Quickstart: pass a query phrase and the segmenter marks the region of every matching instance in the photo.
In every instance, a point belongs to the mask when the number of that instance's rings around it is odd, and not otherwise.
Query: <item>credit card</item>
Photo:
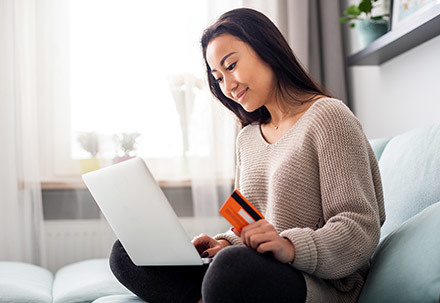
[[[219,213],[240,232],[244,226],[257,221],[264,218],[262,214],[237,190],[235,190],[231,195],[225,202],[220,209]]]

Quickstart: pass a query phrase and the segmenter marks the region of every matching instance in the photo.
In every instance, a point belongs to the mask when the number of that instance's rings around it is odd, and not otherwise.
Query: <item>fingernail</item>
[[[234,232],[235,231],[235,227],[231,227],[231,231]]]
[[[202,253],[201,256],[203,258],[208,257],[209,253],[208,255],[208,251],[207,253],[206,251]]]

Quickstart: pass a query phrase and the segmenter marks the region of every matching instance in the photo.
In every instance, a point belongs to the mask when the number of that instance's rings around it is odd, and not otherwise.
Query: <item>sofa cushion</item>
[[[405,221],[421,211],[433,203],[440,200],[440,188],[439,184],[440,176],[440,124],[416,129],[394,137],[387,144],[380,158],[379,163],[382,178],[384,193],[386,220],[382,228],[382,237],[386,235],[399,226]]]
[[[92,302],[95,303],[145,303],[147,302],[134,295],[110,295],[112,296],[108,296],[100,298]]]
[[[369,140],[371,146],[373,150],[378,161],[379,161],[386,146],[390,140],[390,138],[377,138],[379,139],[375,139]]]
[[[108,259],[94,259],[76,263],[63,267],[56,273],[53,288],[53,303],[89,303],[100,297],[111,295],[124,294],[132,294],[126,288],[119,283],[112,273],[109,266]]]
[[[440,202],[437,202],[407,221],[399,228],[387,236],[379,245],[372,259],[372,266],[358,302],[385,302],[389,303],[398,302],[439,302],[440,298],[440,239],[439,235],[440,227]]]
[[[26,303],[30,302],[39,303],[48,303],[52,302],[52,294],[53,274],[49,271],[41,267],[30,264],[18,262],[0,262],[0,302],[3,303]]]

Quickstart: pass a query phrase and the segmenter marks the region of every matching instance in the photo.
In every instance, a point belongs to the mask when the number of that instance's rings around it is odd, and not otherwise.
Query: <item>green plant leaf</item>
[[[354,18],[348,17],[340,17],[339,19],[339,23],[344,23],[352,20]]]
[[[362,1],[359,5],[359,9],[361,12],[365,12],[367,14],[371,13],[372,8],[373,6],[371,0],[362,0]]]
[[[351,27],[349,28],[354,28],[355,27],[355,23],[351,23],[349,26]]]
[[[347,15],[358,16],[362,13],[361,12],[359,9],[356,5],[352,5],[348,7],[343,13]]]

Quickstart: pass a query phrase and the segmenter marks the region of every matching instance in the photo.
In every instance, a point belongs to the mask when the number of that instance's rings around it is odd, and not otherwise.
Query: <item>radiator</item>
[[[108,224],[105,220],[49,220],[44,222],[45,230],[46,251],[47,259],[47,268],[54,273],[60,268],[71,263],[94,258],[105,258],[109,257],[110,251],[116,237]],[[205,218],[181,217],[180,221],[191,239],[202,232],[212,236],[216,234],[227,230],[229,224],[222,217]]]
[[[53,272],[66,265],[83,260],[95,258],[105,258],[109,256],[111,248],[116,238],[116,237],[106,221],[97,219],[99,220],[52,220],[44,222],[45,230],[46,251],[47,261],[47,268]]]

